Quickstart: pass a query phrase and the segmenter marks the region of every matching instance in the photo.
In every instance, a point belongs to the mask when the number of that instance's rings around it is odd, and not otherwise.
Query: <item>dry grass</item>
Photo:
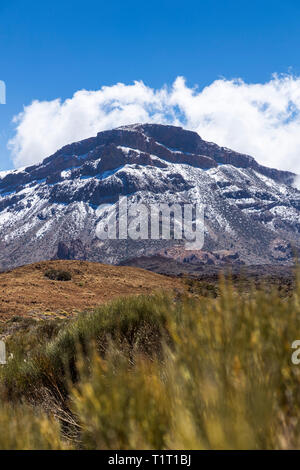
[[[218,298],[176,299],[163,295],[127,298],[99,308],[91,314],[83,314],[75,321],[61,324],[56,331],[49,333],[43,345],[35,338],[42,335],[41,330],[29,329],[26,335],[31,346],[30,353],[21,353],[27,338],[22,337],[23,345],[19,350],[17,338],[8,345],[17,352],[9,365],[1,370],[1,387],[2,406],[0,416],[6,416],[4,404],[13,402],[19,411],[12,420],[21,443],[16,442],[12,433],[0,439],[0,448],[27,446],[46,448],[50,440],[42,429],[55,433],[52,446],[64,447],[66,442],[73,448],[102,449],[295,449],[300,447],[300,367],[291,363],[291,343],[300,337],[300,282],[293,294],[285,298],[278,294],[278,290],[255,291],[244,296],[234,290],[230,284],[221,283]],[[29,444],[22,430],[23,411],[29,426],[40,423]],[[41,407],[57,417],[56,423],[43,416],[36,417],[35,410]],[[22,404],[24,400],[34,402],[35,407],[30,411]]]
[[[88,309],[92,309],[117,297],[128,295],[149,294],[164,287],[165,290],[172,289],[184,289],[181,281],[163,276],[140,269],[129,267],[120,267],[82,261],[46,261],[15,269],[9,272],[0,273],[0,320],[7,320],[14,316],[29,316],[33,318],[61,317],[68,316]],[[72,279],[67,282],[52,280],[45,277],[45,273],[52,270],[65,271],[71,274]]]

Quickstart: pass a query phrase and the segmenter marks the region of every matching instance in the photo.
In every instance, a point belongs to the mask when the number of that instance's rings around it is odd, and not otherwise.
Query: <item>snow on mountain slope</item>
[[[252,158],[204,141],[195,133],[171,126],[147,124],[128,126],[100,133],[95,137],[66,146],[39,164],[16,171],[0,172],[0,270],[44,259],[59,258],[80,259],[116,263],[128,258],[155,253],[174,244],[173,240],[99,240],[96,235],[97,223],[108,215],[108,208],[116,204],[120,195],[127,195],[129,204],[139,201],[146,203],[157,202],[201,203],[205,205],[205,250],[230,250],[238,253],[240,260],[248,264],[259,264],[290,263],[293,253],[293,247],[300,247],[300,192],[292,186],[295,175],[261,166]]]

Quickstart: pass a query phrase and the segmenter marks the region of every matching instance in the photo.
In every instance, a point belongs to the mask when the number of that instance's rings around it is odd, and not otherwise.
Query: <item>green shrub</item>
[[[77,320],[67,323],[64,328],[60,328],[61,322],[56,326],[54,338],[50,341],[48,337],[43,333],[43,324],[39,325],[38,332],[31,329],[31,334],[24,335],[10,346],[8,342],[8,350],[14,354],[14,359],[10,361],[3,371],[2,388],[3,392],[12,399],[35,396],[39,401],[40,389],[45,387],[58,398],[64,401],[67,396],[68,380],[77,381],[78,373],[76,364],[79,352],[88,355],[92,345],[96,345],[98,353],[104,358],[109,344],[113,343],[125,354],[130,358],[137,351],[149,356],[162,355],[162,347],[161,338],[166,330],[166,322],[169,300],[162,297],[139,297],[120,299],[109,304],[98,308],[94,312],[81,314]]]

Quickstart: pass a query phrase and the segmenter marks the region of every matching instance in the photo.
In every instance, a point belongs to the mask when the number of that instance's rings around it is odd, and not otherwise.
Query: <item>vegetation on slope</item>
[[[300,337],[300,282],[291,295],[284,297],[276,290],[257,290],[242,296],[230,283],[222,281],[218,289],[218,297],[176,298],[163,295],[124,298],[100,307],[91,313],[82,313],[76,320],[37,322],[15,331],[8,341],[8,350],[14,357],[1,369],[0,410],[0,422],[12,430],[0,436],[0,448],[172,449],[274,449],[300,448],[300,367],[291,363],[291,343]]]

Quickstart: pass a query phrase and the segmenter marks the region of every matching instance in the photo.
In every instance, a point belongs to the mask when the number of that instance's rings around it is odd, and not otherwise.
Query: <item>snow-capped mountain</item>
[[[196,133],[177,127],[152,124],[136,124],[98,133],[97,136],[64,147],[38,165],[19,170],[0,173],[0,270],[40,260],[56,258],[82,259],[112,263],[117,263],[129,258],[161,252],[179,243],[173,240],[99,240],[96,229],[99,222],[109,215],[107,209],[117,203],[119,195],[126,195],[130,204],[135,202],[200,203],[205,205],[205,243],[203,249],[207,253],[225,250],[237,254],[233,258],[249,264],[262,264],[287,263],[291,261],[294,247],[300,248],[300,192],[292,186],[295,177],[293,173],[275,170],[259,165],[254,158],[205,141]]]

